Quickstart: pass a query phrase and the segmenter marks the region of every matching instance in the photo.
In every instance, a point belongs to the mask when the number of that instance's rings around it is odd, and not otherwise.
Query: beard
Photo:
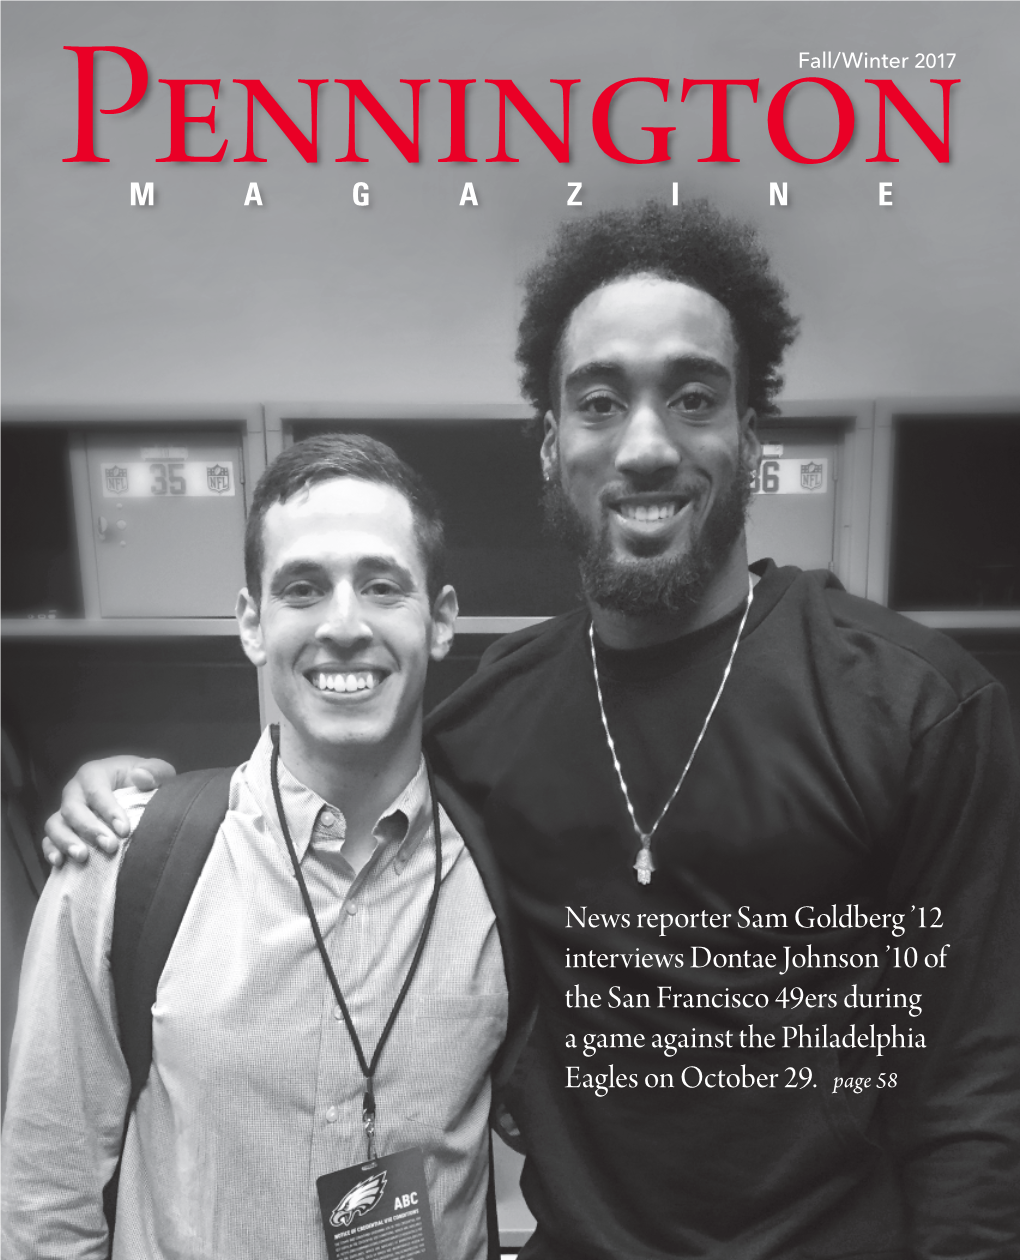
[[[582,585],[588,599],[601,607],[635,617],[646,617],[687,612],[699,601],[710,579],[726,560],[744,530],[751,493],[751,478],[744,462],[742,442],[735,472],[681,555],[639,554],[621,558],[613,554],[606,513],[597,529],[588,523],[569,499],[556,474],[544,485],[543,504],[546,528],[553,539],[565,545],[578,560]],[[669,491],[673,485],[641,486],[645,490]]]

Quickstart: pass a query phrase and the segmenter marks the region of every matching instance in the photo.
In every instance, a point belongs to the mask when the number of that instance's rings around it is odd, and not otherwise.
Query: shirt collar
[[[395,861],[401,871],[424,837],[431,819],[431,803],[427,771],[422,755],[415,774],[394,800],[381,814],[372,831],[378,844],[393,842],[397,847]],[[336,818],[335,835],[341,840],[346,832],[346,822],[341,804],[331,803],[303,784],[294,776],[281,759],[279,763],[279,787],[288,826],[299,862],[303,862],[320,818],[328,812]],[[257,799],[271,831],[284,843],[272,790],[271,777],[272,740],[268,726],[263,732],[244,770],[245,777]]]

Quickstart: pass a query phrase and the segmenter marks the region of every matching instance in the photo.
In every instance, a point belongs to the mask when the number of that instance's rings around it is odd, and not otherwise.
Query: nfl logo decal
[[[129,476],[127,467],[112,465],[104,469],[105,488],[109,494],[126,494],[129,487]]]
[[[230,469],[217,463],[207,467],[207,482],[209,490],[218,493],[226,492],[230,487]]]
[[[800,483],[803,490],[812,491],[821,489],[824,477],[824,466],[820,463],[810,462],[801,465],[800,474]]]

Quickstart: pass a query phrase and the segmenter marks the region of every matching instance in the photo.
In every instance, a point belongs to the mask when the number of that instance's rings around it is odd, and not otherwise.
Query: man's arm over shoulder
[[[967,1260],[1005,1260],[1020,1253],[1020,998],[1016,980],[1020,965],[1020,774],[1006,699],[1000,686],[990,680],[963,697],[955,709],[925,731],[916,743],[905,783],[903,841],[891,882],[892,902],[925,907],[927,924],[939,920],[943,926],[916,933],[913,940],[925,964],[910,974],[909,984],[922,994],[927,1048],[904,1057],[900,1088],[886,1098],[889,1135],[901,1167],[913,1221],[915,1254]]]
[[[83,864],[89,857],[89,844],[107,853],[116,853],[122,838],[130,834],[129,819],[119,803],[116,789],[135,789],[146,792],[162,785],[175,775],[174,767],[162,760],[131,755],[121,755],[83,763],[63,789],[60,809],[47,820],[43,848],[46,859],[55,867],[61,866],[66,855]]]
[[[71,864],[51,875],[36,910],[25,951],[11,1058],[10,1086],[3,1134],[3,1254],[11,1260],[35,1260],[39,1257],[94,1257],[107,1254],[107,1232],[101,1193],[114,1172],[121,1149],[129,1090],[128,1070],[120,1048],[109,967],[109,954],[119,859],[96,858],[84,867]],[[117,794],[133,829],[150,794],[129,791]]]

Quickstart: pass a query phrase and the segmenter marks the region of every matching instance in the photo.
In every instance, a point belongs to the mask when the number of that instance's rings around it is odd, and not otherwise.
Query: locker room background
[[[84,758],[129,749],[168,758],[181,770],[244,760],[274,708],[238,645],[229,607],[242,579],[240,561],[245,502],[260,469],[286,442],[329,429],[373,431],[424,472],[443,498],[449,528],[450,576],[461,596],[462,616],[454,652],[430,672],[426,702],[432,705],[470,675],[486,645],[501,633],[574,606],[580,598],[573,564],[542,536],[536,438],[518,406],[492,415],[354,417],[342,406],[255,407],[233,422],[225,413],[200,423],[141,411],[23,413],[4,427],[3,961],[4,1065],[14,1015],[17,973],[31,911],[45,876],[37,841],[60,784]],[[970,405],[790,404],[762,429],[765,448],[749,522],[750,553],[809,568],[831,568],[847,586],[953,634],[1006,684],[1020,737],[1020,500],[1012,488],[1020,457],[1020,406],[985,402]],[[507,1248],[521,1245],[532,1223],[516,1185],[519,1160],[500,1146],[498,1157],[501,1233]],[[188,494],[195,478],[203,478],[220,492]]]

